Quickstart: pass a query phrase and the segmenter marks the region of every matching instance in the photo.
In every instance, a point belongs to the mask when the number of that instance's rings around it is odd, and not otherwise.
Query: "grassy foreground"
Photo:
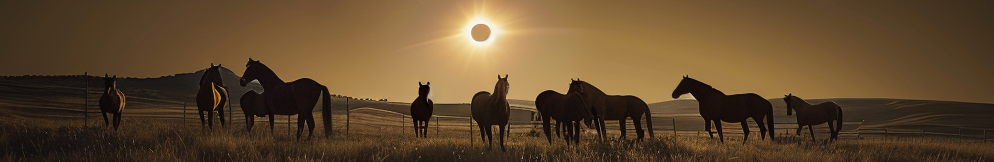
[[[705,137],[689,135],[685,136],[658,135],[657,138],[639,142],[629,140],[593,141],[590,135],[578,146],[567,146],[562,142],[554,140],[554,145],[549,145],[544,138],[513,134],[509,139],[507,152],[499,152],[499,147],[489,150],[480,144],[478,136],[473,147],[466,138],[449,137],[422,139],[410,139],[408,135],[393,131],[379,131],[356,129],[348,136],[339,131],[330,139],[319,138],[323,129],[317,127],[315,139],[298,141],[284,133],[269,134],[268,126],[257,125],[251,134],[242,128],[216,128],[212,131],[202,132],[199,126],[186,125],[176,122],[164,122],[147,119],[126,120],[119,131],[99,126],[83,127],[69,120],[27,119],[14,117],[0,117],[0,160],[5,161],[990,161],[994,160],[994,143],[984,143],[976,140],[951,139],[934,137],[922,138],[851,140],[844,139],[834,143],[810,142],[809,138],[787,136],[774,141],[751,138],[747,144],[741,144],[741,138],[730,138],[723,144]]]

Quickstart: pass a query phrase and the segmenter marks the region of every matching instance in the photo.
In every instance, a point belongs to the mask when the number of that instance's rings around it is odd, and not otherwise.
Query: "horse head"
[[[582,107],[581,106],[582,111],[580,111],[581,115],[582,116],[584,120],[584,124],[586,124],[589,128],[593,128],[594,126],[592,122],[594,118],[594,113],[590,110],[592,109],[592,105],[588,102],[586,100],[587,96],[588,97],[586,93],[582,91],[578,91],[567,95],[567,103],[571,104],[580,103]]]
[[[284,83],[273,71],[260,61],[249,58],[249,60],[246,64],[246,69],[243,74],[239,81],[240,85],[244,87],[249,83],[257,79],[261,85],[262,83],[265,88],[267,84],[280,83]]]
[[[108,76],[108,74],[105,74],[104,78],[103,78],[105,82],[105,90],[116,87],[116,75],[115,75],[112,77]]]
[[[681,81],[672,93],[672,98],[675,99],[679,98],[681,95],[685,94],[690,93],[691,88],[690,87],[691,85],[689,84],[694,82],[694,79],[688,77],[690,76],[685,75]]]
[[[430,82],[427,82],[427,84],[421,84],[421,82],[419,82],[419,96],[426,96],[428,95],[430,91],[430,86],[429,88]]]
[[[220,75],[220,70],[221,65],[219,64],[215,66],[212,62],[210,66],[210,67],[206,69],[200,81],[200,85],[203,86],[208,85],[212,83],[217,86],[224,87],[225,87],[223,83],[222,79]]]
[[[793,108],[793,104],[792,101],[794,97],[797,97],[790,94],[786,95],[785,96],[783,99],[785,101],[787,109],[787,115],[790,116],[792,115]]]
[[[495,86],[494,94],[496,95],[500,95],[506,97],[508,93],[509,89],[509,84],[507,80],[508,76],[509,75],[505,74],[505,77],[502,78],[498,75],[497,74],[498,80],[498,81],[496,85]]]

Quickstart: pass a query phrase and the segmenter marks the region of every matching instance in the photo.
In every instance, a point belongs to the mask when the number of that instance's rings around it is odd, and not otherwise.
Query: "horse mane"
[[[257,78],[261,84],[268,84],[285,83],[273,70],[264,64],[258,61],[253,62],[255,63],[251,62],[250,63],[251,66],[257,66],[262,69],[256,72],[261,72],[259,76]],[[265,81],[262,80],[263,78],[268,79],[276,79],[271,81],[273,82],[267,81],[269,80]],[[268,83],[263,83],[265,82],[270,82]]]
[[[718,94],[724,95],[726,94],[719,90],[714,88],[710,85],[700,81],[692,78],[686,77],[686,79],[690,79],[688,80],[692,82],[690,83],[694,83],[699,85],[706,90],[712,91],[717,93]]]
[[[598,88],[587,82],[578,80],[576,84],[579,84],[584,91],[587,95],[592,95],[607,96],[607,94]],[[572,92],[568,92],[566,93],[570,93]]]

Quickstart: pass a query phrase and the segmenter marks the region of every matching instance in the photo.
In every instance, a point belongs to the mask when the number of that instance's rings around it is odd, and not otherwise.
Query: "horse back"
[[[536,109],[540,112],[543,117],[548,117],[553,114],[552,109],[559,105],[565,96],[565,95],[552,90],[546,90],[538,95],[535,101]]]

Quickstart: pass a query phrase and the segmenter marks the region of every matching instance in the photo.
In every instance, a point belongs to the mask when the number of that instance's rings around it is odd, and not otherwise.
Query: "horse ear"
[[[430,85],[430,82],[428,82],[424,85]]]
[[[221,67],[221,66],[220,62],[217,66],[220,67]]]
[[[249,58],[250,63],[251,61],[255,61],[251,58]]]
[[[212,63],[209,65],[212,67],[214,67],[214,64]]]
[[[502,78],[498,75],[500,74],[497,75],[498,79],[500,79]]]
[[[509,78],[508,77],[508,74],[505,74],[504,80],[505,79]]]
[[[109,77],[109,76],[106,72],[105,74],[105,78]]]
[[[116,75],[112,75],[114,76],[111,78],[116,79]]]
[[[423,85],[420,81],[419,83],[419,86]]]

